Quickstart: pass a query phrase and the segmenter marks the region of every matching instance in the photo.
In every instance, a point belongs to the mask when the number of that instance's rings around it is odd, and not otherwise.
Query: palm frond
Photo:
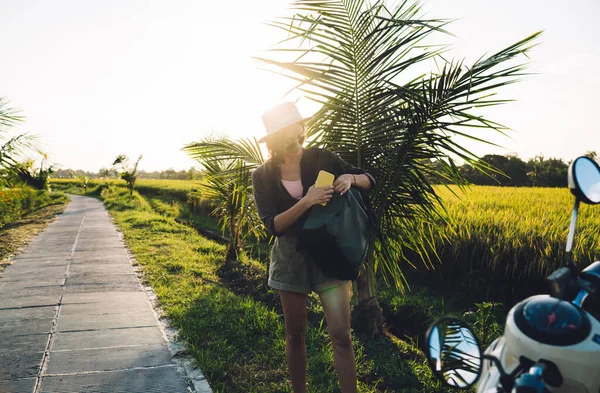
[[[24,117],[18,114],[19,111],[9,107],[9,103],[4,98],[0,97],[0,132],[7,132],[8,129],[23,121]]]
[[[264,163],[264,158],[259,144],[256,138],[251,138],[241,139],[234,141],[225,138],[215,139],[207,138],[200,142],[194,142],[187,145],[182,148],[189,156],[202,164],[212,161],[221,161],[240,160],[246,169],[250,170],[254,169]]]
[[[271,22],[272,27],[288,31],[288,38],[269,51],[273,56],[256,58],[268,68],[298,83],[295,88],[322,106],[308,124],[309,146],[318,146],[334,151],[351,164],[364,168],[376,178],[378,183],[371,196],[378,218],[374,265],[400,287],[407,285],[399,264],[400,259],[420,260],[428,268],[433,267],[433,239],[435,218],[444,216],[443,205],[435,190],[433,182],[437,179],[453,180],[463,184],[454,160],[460,159],[482,170],[493,170],[457,141],[457,135],[482,143],[488,143],[479,131],[486,128],[505,135],[509,128],[473,112],[477,108],[503,104],[509,101],[493,97],[499,89],[518,81],[527,74],[525,70],[526,63],[514,63],[532,48],[539,32],[466,67],[462,61],[445,60],[446,47],[429,44],[431,34],[447,34],[448,20],[422,18],[419,3],[406,1],[392,7],[381,1],[371,4],[363,0],[297,0],[293,4],[296,15]],[[434,59],[441,65],[430,73],[417,77],[406,78],[405,73],[423,62]],[[436,168],[431,165],[433,159],[444,163]],[[214,149],[214,157],[222,153]]]
[[[218,139],[207,138],[200,142],[187,144],[182,150],[195,159],[205,168],[204,182],[199,186],[199,192],[203,197],[212,201],[215,207],[211,214],[220,218],[221,230],[229,232],[231,250],[243,248],[246,238],[252,234],[257,240],[267,236],[255,208],[252,191],[251,171],[263,163],[262,153],[256,139],[245,139],[234,141],[222,138]]]

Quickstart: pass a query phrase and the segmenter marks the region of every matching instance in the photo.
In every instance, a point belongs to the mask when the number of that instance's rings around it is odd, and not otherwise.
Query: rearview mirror
[[[592,204],[596,204],[600,203],[600,166],[590,158],[585,156],[583,156],[576,159],[570,164],[568,172],[568,186],[572,193],[579,199],[585,203]]]
[[[446,384],[454,388],[467,389],[476,383],[480,375],[482,367],[482,354],[481,347],[474,334],[466,322],[453,318],[444,317],[435,322],[429,329],[426,337],[428,345],[428,358],[430,366],[435,376]]]

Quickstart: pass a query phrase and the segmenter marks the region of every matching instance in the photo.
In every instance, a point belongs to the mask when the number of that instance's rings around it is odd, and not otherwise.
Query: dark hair
[[[283,154],[283,150],[284,134],[280,132],[274,134],[270,136],[266,139],[266,146],[269,153],[269,159],[277,166],[281,162]]]

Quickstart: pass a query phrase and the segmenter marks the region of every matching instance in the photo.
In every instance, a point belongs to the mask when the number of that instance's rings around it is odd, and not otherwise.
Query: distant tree
[[[509,186],[530,186],[531,182],[529,176],[527,175],[529,171],[528,170],[527,163],[516,156],[509,156],[503,167],[501,169],[507,176],[507,178],[503,180],[502,184]]]
[[[459,168],[459,170],[463,177],[470,183],[477,185],[502,185],[502,182],[506,180],[507,176],[502,172],[502,168],[508,160],[508,158],[504,156],[492,154],[488,154],[480,158],[480,168],[475,168],[473,165],[465,164]]]
[[[188,171],[188,180],[192,180],[196,179],[200,177],[200,172],[195,168],[197,167],[192,166]]]
[[[129,159],[125,154],[120,154],[114,159],[112,166],[120,169],[120,177],[127,182],[129,193],[131,198],[134,190],[134,186],[137,178],[137,169],[139,162],[142,158],[142,155],[139,156],[133,167],[129,168]]]
[[[589,151],[585,153],[585,157],[586,156],[590,158],[599,164],[600,164],[600,155],[599,157],[597,153],[594,149],[594,151]]]
[[[567,187],[567,179],[568,165],[561,159],[553,158],[545,159],[542,155],[538,155],[527,162],[529,170],[528,176],[530,177],[533,186],[542,187]]]
[[[460,173],[471,183],[477,185],[517,186],[527,186],[531,185],[531,180],[528,175],[529,169],[525,162],[513,154],[504,156],[495,154],[489,154],[483,156],[480,160],[482,165],[486,170],[482,171],[468,164],[465,164],[459,168]]]
[[[98,173],[98,177],[103,178],[111,178],[114,173],[114,171],[112,171],[109,169],[105,168],[101,168]]]

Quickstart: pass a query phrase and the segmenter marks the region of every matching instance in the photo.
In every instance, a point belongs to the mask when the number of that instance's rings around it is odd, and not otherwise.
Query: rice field
[[[188,191],[197,188],[201,181],[199,180],[172,180],[150,179],[138,179],[136,182],[136,187],[140,186],[141,187],[161,189],[181,192]],[[61,187],[68,185],[73,185],[77,186],[82,183],[77,179],[51,179],[51,184]],[[112,178],[110,179],[91,179],[90,182],[91,187],[101,184],[125,184],[123,180]]]
[[[488,292],[492,298],[520,298],[545,288],[544,279],[552,271],[566,262],[566,244],[574,198],[567,189],[545,188],[518,188],[477,186],[469,188],[464,194],[456,188],[451,188],[459,195],[453,195],[449,189],[440,188],[439,192],[443,199],[448,218],[447,224],[438,223],[438,236],[436,250],[440,256],[441,264],[433,274],[444,280],[460,280],[461,286],[471,286],[474,292],[481,291]],[[600,258],[600,206],[591,206],[580,204],[573,253],[575,263],[583,267]]]

